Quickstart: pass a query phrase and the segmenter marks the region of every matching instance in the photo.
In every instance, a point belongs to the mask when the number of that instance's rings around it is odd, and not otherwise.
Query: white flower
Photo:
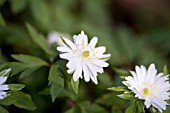
[[[61,47],[57,47],[57,50],[64,53],[60,54],[60,57],[69,61],[66,66],[67,66],[68,70],[67,71],[68,73],[72,73],[74,72],[73,76],[73,80],[76,81],[80,78],[84,78],[85,81],[89,83],[90,79],[96,84],[98,84],[97,77],[97,72],[102,73],[103,73],[103,67],[108,67],[109,65],[106,61],[110,56],[110,54],[105,54],[103,53],[107,50],[106,49],[104,46],[100,47],[95,47],[98,41],[98,39],[97,37],[93,37],[88,45],[88,38],[86,34],[85,35],[83,31],[81,31],[81,34],[75,35],[74,36],[73,35],[74,43],[71,41],[65,38],[62,38],[63,42],[63,46]]]
[[[62,33],[54,31],[50,32],[48,35],[48,39],[47,39],[49,44],[52,45],[50,44],[56,43],[61,46],[62,45],[62,41],[60,40],[60,36],[70,39],[70,36],[67,34]]]
[[[11,71],[10,67],[9,69],[4,70],[0,72],[0,100],[5,98],[7,96],[7,92],[4,91],[9,89],[8,86],[9,85],[6,85],[2,84],[5,83],[7,79],[7,76],[4,76]]]
[[[135,97],[137,97],[139,99],[145,100],[144,105],[145,103],[146,108],[149,108],[151,105],[156,108],[161,112],[166,109],[166,105],[168,105],[166,101],[166,100],[170,99],[170,92],[168,92],[170,89],[170,85],[168,79],[169,81],[169,75],[164,76],[163,73],[161,73],[157,74],[157,69],[156,69],[154,64],[151,64],[148,69],[148,71],[142,64],[141,67],[137,66],[135,67],[136,71],[137,72],[131,71],[130,71],[132,75],[125,78],[126,81],[123,81],[123,84],[129,87],[127,88],[130,89],[134,94],[135,92]]]

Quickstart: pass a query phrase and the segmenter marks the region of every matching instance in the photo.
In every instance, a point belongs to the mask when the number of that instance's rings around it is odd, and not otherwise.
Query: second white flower
[[[80,78],[84,78],[85,81],[89,83],[90,79],[96,84],[98,84],[97,77],[97,73],[103,73],[103,67],[107,67],[110,65],[106,62],[110,56],[110,54],[104,54],[106,50],[106,49],[104,46],[100,47],[95,47],[98,41],[98,39],[97,37],[93,37],[90,42],[89,44],[88,42],[88,38],[86,34],[82,31],[81,34],[73,36],[74,42],[74,43],[71,41],[65,38],[61,38],[62,42],[63,42],[63,46],[59,47],[57,47],[57,50],[61,52],[60,57],[69,61],[66,66],[67,66],[68,70],[66,71],[69,73],[74,73],[73,76],[73,80],[76,81]]]

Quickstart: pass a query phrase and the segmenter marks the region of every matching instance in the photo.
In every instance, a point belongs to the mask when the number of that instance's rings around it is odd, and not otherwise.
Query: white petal
[[[98,38],[97,37],[93,37],[90,42],[89,44],[93,49],[95,47],[98,41]]]
[[[101,67],[108,67],[110,65],[106,62],[101,60],[96,60],[92,63],[94,64]]]
[[[68,63],[67,62],[66,67],[70,69],[71,70],[75,70],[76,66],[79,64],[81,59],[75,58],[71,58],[73,59],[70,59]]]
[[[8,88],[9,90],[8,85],[0,85],[0,91],[4,90],[8,90]]]
[[[152,103],[153,107],[157,108],[161,113],[162,113],[162,108],[155,103]]]
[[[86,34],[84,34],[84,31],[81,31],[81,34],[75,35],[73,36],[74,42],[76,45],[83,45],[81,44],[86,45],[88,44],[88,38]]]
[[[79,63],[78,64],[76,67],[75,71],[73,75],[73,80],[76,81],[80,78],[82,77],[82,63],[81,62]]]
[[[63,38],[64,40],[72,50],[75,50],[77,48],[74,43],[66,38]]]
[[[153,64],[151,64],[148,69],[147,74],[146,80],[150,80],[152,83],[155,78],[157,71],[155,68],[155,65]]]
[[[92,81],[97,85],[98,84],[97,77],[95,76],[91,76]]]
[[[130,71],[130,72],[132,75],[135,81],[138,82],[139,81],[135,72],[134,71]]]
[[[148,108],[149,108],[151,104],[151,101],[148,99],[146,99],[144,103],[147,109]]]
[[[136,71],[137,79],[140,80],[141,76],[144,76],[142,77],[146,78],[146,75],[142,75],[142,74],[142,71],[139,66],[137,66],[135,67]]]
[[[7,76],[0,76],[0,84],[4,84],[2,83],[6,82],[7,78]]]
[[[111,54],[101,54],[103,55],[98,55],[98,59],[105,61],[106,61],[110,58]]]
[[[87,67],[89,71],[90,74],[91,72],[90,77],[95,84],[98,84],[97,79],[96,75],[97,77],[97,72],[95,71],[93,67],[89,62],[85,62]]]
[[[94,50],[94,52],[97,52],[98,54],[102,54],[106,51],[106,47],[102,46],[98,47],[97,46]]]
[[[4,99],[7,95],[7,93],[2,91],[0,91],[0,99]]]
[[[57,47],[57,50],[61,52],[71,52],[72,50],[70,48],[66,47]]]
[[[62,58],[68,60],[70,60],[72,57],[70,53],[64,53],[59,55],[61,59]]]
[[[90,71],[84,61],[83,64],[83,69],[84,75],[83,73],[85,81],[88,82],[90,81],[90,72],[88,71]]]
[[[146,74],[147,72],[146,68],[142,65],[141,66],[141,73],[142,71],[141,81],[144,82],[146,78]]]
[[[68,69],[67,72],[68,74],[72,74],[75,70]]]
[[[158,98],[152,100],[154,104],[155,107],[159,109],[159,111],[161,111],[163,110],[161,109],[166,110],[166,107],[167,103],[165,101]]]
[[[84,31],[81,31],[81,35],[83,39],[83,42],[86,46],[88,43],[88,38],[86,34],[85,35]]]

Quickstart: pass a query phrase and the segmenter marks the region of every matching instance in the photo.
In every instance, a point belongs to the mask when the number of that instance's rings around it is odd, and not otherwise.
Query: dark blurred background
[[[102,45],[107,47],[107,53],[111,53],[111,57],[109,61],[110,67],[106,71],[106,78],[99,78],[100,83],[97,87],[88,82],[86,87],[82,85],[81,89],[89,92],[83,95],[86,97],[81,97],[78,102],[85,100],[90,100],[90,102],[94,102],[102,105],[110,113],[123,113],[125,108],[124,104],[122,100],[118,100],[115,93],[108,105],[107,100],[105,105],[100,104],[103,103],[97,98],[105,98],[102,96],[107,94],[106,88],[115,85],[120,84],[120,80],[118,75],[113,68],[122,68],[126,70],[133,70],[135,65],[143,64],[143,65],[147,66],[151,63],[155,63],[159,71],[161,71],[164,65],[170,66],[170,0],[0,0],[0,13],[1,11],[0,20],[0,64],[10,61],[14,61],[10,54],[27,54],[39,57],[43,59],[46,59],[42,50],[35,44],[33,42],[29,36],[24,23],[28,22],[33,25],[36,29],[46,37],[52,31],[56,31],[62,33],[67,33],[71,35],[78,34],[82,29],[91,38],[98,35],[99,41],[98,45]],[[13,77],[11,81],[17,81],[26,84],[25,92],[30,93],[38,108],[36,111],[28,111],[21,109],[17,109],[16,107],[12,106],[8,108],[11,113],[14,109],[18,113],[58,113],[67,111],[70,108],[77,105],[65,97],[59,98],[53,103],[51,101],[50,95],[46,96],[37,94],[41,91],[48,85],[47,80],[48,69],[44,68],[39,70],[28,77],[23,79],[18,79],[17,76]],[[114,106],[114,101],[120,104],[116,107]],[[110,82],[103,81],[106,79]],[[72,113],[71,111],[66,113]],[[99,113],[98,111],[93,113]],[[123,105],[123,107],[119,106]]]

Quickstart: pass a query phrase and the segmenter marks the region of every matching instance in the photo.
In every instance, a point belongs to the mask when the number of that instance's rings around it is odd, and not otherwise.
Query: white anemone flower
[[[56,43],[61,46],[62,45],[62,41],[60,40],[60,36],[70,39],[71,39],[69,35],[65,33],[61,33],[56,31],[53,31],[49,33],[47,37],[49,37],[47,39],[49,44],[52,45],[54,43]]]
[[[81,34],[75,35],[73,36],[74,42],[74,43],[71,41],[65,38],[61,38],[62,42],[63,42],[63,46],[59,47],[57,47],[57,50],[61,52],[60,57],[69,61],[66,66],[68,68],[67,72],[71,74],[71,73],[75,73],[73,75],[73,80],[76,81],[80,78],[84,78],[85,81],[89,83],[90,79],[96,84],[98,84],[97,77],[97,73],[103,73],[103,67],[108,67],[109,65],[106,61],[109,59],[110,55],[111,54],[105,54],[103,53],[107,50],[106,49],[104,46],[100,47],[95,47],[98,41],[98,39],[97,37],[93,37],[90,42],[89,44],[88,42],[88,38],[86,34],[85,35],[83,31],[81,31]]]
[[[148,69],[148,71],[142,64],[141,67],[137,66],[135,68],[136,72],[132,71],[129,72],[133,75],[125,78],[126,81],[123,81],[123,84],[127,86],[134,94],[135,92],[135,97],[136,97],[145,101],[144,103],[147,109],[148,108],[151,106],[151,105],[156,108],[161,112],[164,110],[166,110],[166,105],[168,105],[166,101],[166,100],[170,99],[170,91],[169,93],[170,88],[170,84],[168,80],[169,80],[169,75],[164,76],[163,73],[158,73],[157,75],[157,69],[156,69],[154,64],[151,64]]]
[[[8,85],[3,84],[6,82],[6,81],[8,77],[6,76],[5,75],[11,71],[10,67],[9,69],[4,70],[0,72],[0,76],[1,74],[0,79],[0,100],[4,99],[7,95],[7,92],[4,92],[9,89]]]

